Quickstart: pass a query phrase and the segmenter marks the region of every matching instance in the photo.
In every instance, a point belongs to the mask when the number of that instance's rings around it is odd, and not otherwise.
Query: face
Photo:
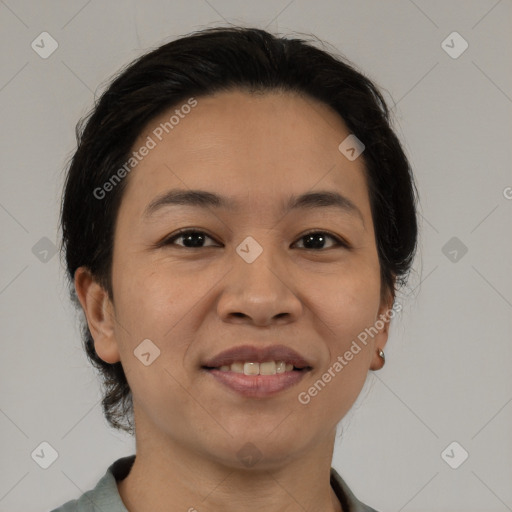
[[[288,93],[268,93],[257,95],[237,91],[196,98],[198,104],[158,140],[155,130],[169,119],[177,106],[149,123],[134,146],[134,151],[147,143],[149,135],[156,144],[129,175],[117,219],[114,242],[112,282],[114,299],[102,321],[91,329],[98,355],[109,362],[121,361],[132,391],[138,435],[147,434],[145,443],[172,443],[208,459],[239,466],[240,449],[252,442],[266,465],[300,456],[325,441],[359,395],[369,370],[379,366],[377,351],[387,340],[387,325],[355,349],[354,340],[388,311],[392,302],[382,300],[379,263],[362,156],[351,162],[337,148],[350,133],[340,117],[325,104]],[[222,351],[243,345],[265,348],[281,344],[295,351],[308,363],[310,370],[292,371],[298,382],[278,392],[250,396],[235,390],[202,366]],[[148,209],[149,204],[172,190],[201,190],[224,198],[230,205],[175,204],[168,200]],[[345,199],[339,204],[306,201],[288,210],[289,199],[317,192],[337,193]],[[194,231],[180,236],[178,230]]]

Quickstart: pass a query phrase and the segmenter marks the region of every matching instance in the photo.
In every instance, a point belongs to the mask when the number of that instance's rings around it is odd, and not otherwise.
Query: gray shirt
[[[71,500],[50,512],[128,512],[120,497],[116,482],[122,480],[128,475],[135,460],[135,455],[131,455],[117,460],[110,466],[104,476],[100,479],[95,488],[84,493],[79,499]],[[330,479],[331,485],[338,499],[342,505],[344,512],[377,512],[376,510],[360,502],[354,495],[334,468],[331,468],[331,475]]]

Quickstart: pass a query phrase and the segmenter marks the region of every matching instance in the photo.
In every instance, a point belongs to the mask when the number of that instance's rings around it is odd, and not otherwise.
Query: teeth
[[[232,372],[239,373],[243,373],[244,371],[244,364],[241,362],[235,362],[237,363],[232,363],[230,367],[228,366],[226,371],[227,371],[231,370]]]
[[[277,373],[276,370],[276,364],[273,360],[268,362],[260,363],[259,368],[259,373],[262,375],[273,375]]]
[[[236,362],[229,365],[224,365],[220,367],[220,371],[228,372],[229,371],[237,373],[243,373],[246,375],[273,375],[293,371],[293,365],[290,363],[286,363],[283,361],[269,361],[261,363],[251,362]]]
[[[259,363],[245,362],[243,370],[245,375],[258,375],[260,370],[260,366]]]

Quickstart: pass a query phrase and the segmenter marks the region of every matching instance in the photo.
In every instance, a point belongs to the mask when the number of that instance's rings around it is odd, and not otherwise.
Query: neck
[[[151,436],[144,436],[143,447],[138,444],[136,458],[128,476],[117,484],[122,501],[130,512],[163,512],[176,511],[201,512],[205,510],[212,512],[231,512],[243,510],[249,512],[265,510],[271,512],[342,512],[342,508],[330,484],[330,471],[335,432],[321,445],[317,445],[303,455],[284,463],[260,460],[254,467],[241,469],[207,457],[176,443],[168,443],[164,451],[158,443],[147,443]]]

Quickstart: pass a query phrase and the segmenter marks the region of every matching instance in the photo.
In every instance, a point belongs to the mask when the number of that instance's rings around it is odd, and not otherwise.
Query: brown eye
[[[204,245],[205,240],[208,239],[215,242],[215,240],[203,231],[198,230],[186,229],[174,234],[162,242],[161,246],[175,245],[191,249],[216,246],[214,245]],[[349,248],[349,244],[340,238],[324,231],[312,231],[301,236],[299,240],[304,241],[304,247],[299,247],[308,250],[323,250],[338,247],[344,247]],[[328,247],[324,247],[325,243],[329,240],[334,241],[334,245]],[[182,242],[177,244],[176,240],[182,240]]]
[[[200,248],[205,247],[201,244],[203,244],[206,239],[214,240],[204,232],[196,230],[183,230],[172,236],[164,241],[161,245],[181,245],[186,248]],[[175,244],[175,241],[179,239],[183,239],[183,244]]]
[[[331,247],[326,247],[328,249],[341,246],[348,248],[348,244],[343,240],[329,233],[322,231],[312,231],[301,236],[300,240],[303,240],[305,245],[304,249],[312,250],[319,249],[327,249],[323,246],[328,238],[335,241],[335,245]]]

